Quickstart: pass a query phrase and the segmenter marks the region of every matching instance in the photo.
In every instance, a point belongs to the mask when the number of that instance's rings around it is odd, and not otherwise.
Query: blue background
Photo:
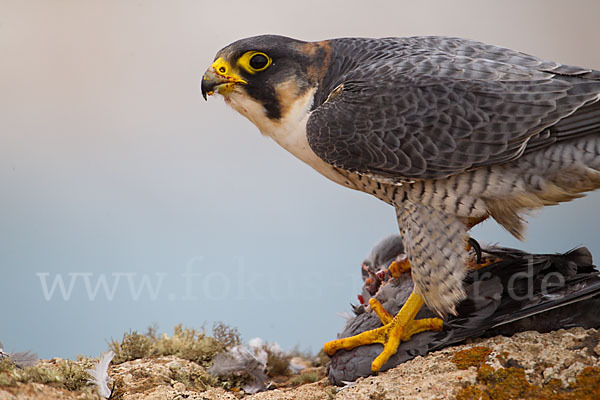
[[[524,51],[565,63],[600,68],[598,47],[600,3],[552,1],[424,1],[420,2],[306,1],[292,3],[264,1],[218,3],[206,1],[5,1],[0,2],[0,338],[8,350],[35,350],[43,357],[99,354],[107,348],[107,341],[131,329],[143,331],[154,322],[167,333],[178,323],[197,328],[220,320],[239,328],[245,340],[258,336],[289,349],[295,345],[317,351],[324,342],[335,337],[345,321],[335,313],[348,311],[360,288],[360,263],[372,245],[382,237],[397,230],[393,209],[372,197],[334,185],[259,134],[255,127],[215,97],[204,103],[198,91],[199,79],[218,49],[239,38],[264,33],[277,33],[312,41],[341,36],[372,36],[447,35],[467,37]],[[491,221],[472,232],[480,240],[537,251],[564,251],[583,243],[600,255],[598,193],[581,200],[547,209],[530,219],[528,241],[519,243]],[[44,278],[49,291],[56,276],[62,278],[70,293],[44,293]],[[98,280],[107,279],[108,296],[101,285],[95,296],[91,296]],[[146,278],[154,292],[142,285]]]

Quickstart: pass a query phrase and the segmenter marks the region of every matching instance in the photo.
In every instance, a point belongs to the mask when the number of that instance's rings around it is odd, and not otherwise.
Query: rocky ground
[[[145,399],[191,400],[244,399],[252,400],[281,399],[452,399],[466,400],[473,399],[491,400],[520,399],[600,399],[600,333],[594,329],[573,328],[549,333],[523,332],[509,338],[499,336],[449,348],[415,359],[379,375],[361,379],[343,388],[331,386],[325,377],[316,382],[290,387],[290,382],[273,384],[270,390],[248,396],[238,389],[227,390],[210,386],[215,383],[207,381],[205,369],[195,363],[172,356],[129,361],[110,367],[109,374],[115,385],[114,399],[130,400]],[[71,391],[48,384],[31,383],[19,384],[0,387],[0,400],[17,399],[101,399],[98,395],[89,392]],[[310,371],[311,376],[323,377],[323,370]]]

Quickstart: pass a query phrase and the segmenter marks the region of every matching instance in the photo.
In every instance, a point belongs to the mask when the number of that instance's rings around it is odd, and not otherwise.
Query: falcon
[[[369,38],[341,38],[310,43],[282,36],[266,35],[238,40],[219,51],[201,81],[202,96],[221,94],[227,104],[249,119],[261,132],[332,181],[352,189],[369,193],[395,207],[414,282],[414,290],[395,317],[381,310],[382,327],[351,337],[327,342],[323,348],[328,354],[370,343],[383,343],[383,350],[370,367],[377,372],[404,341],[417,332],[442,329],[441,319],[414,320],[423,303],[441,317],[456,313],[455,305],[466,296],[463,285],[468,255],[468,229],[490,216],[520,240],[525,230],[523,215],[530,210],[570,200],[600,186],[600,71],[546,61],[527,54],[466,39],[445,37]]]

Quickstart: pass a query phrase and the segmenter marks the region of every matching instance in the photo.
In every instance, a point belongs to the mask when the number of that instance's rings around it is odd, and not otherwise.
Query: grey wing
[[[537,67],[513,65],[503,61],[435,53],[372,61],[366,60],[345,73],[327,100],[313,110],[307,125],[308,143],[318,156],[336,167],[387,179],[400,180],[441,178],[482,166],[507,162],[522,155],[530,143],[538,149],[568,136],[572,132],[584,133],[593,129],[600,131],[600,106],[595,106],[586,118],[578,119],[572,131],[565,122],[558,135],[550,130],[553,126],[587,104],[595,103],[600,97],[600,72],[542,62]]]

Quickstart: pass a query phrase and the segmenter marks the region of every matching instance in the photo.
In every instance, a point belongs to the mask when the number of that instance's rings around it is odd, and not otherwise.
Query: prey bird
[[[366,192],[394,206],[414,282],[414,290],[397,315],[381,315],[384,326],[355,336],[326,343],[324,349],[328,354],[370,343],[382,343],[385,347],[370,367],[377,372],[402,342],[418,331],[443,329],[441,319],[414,320],[423,303],[440,317],[456,313],[456,306],[465,296],[463,282],[466,272],[468,229],[491,216],[517,238],[523,238],[525,224],[522,216],[529,210],[568,201],[600,186],[600,71],[546,61],[527,54],[466,39],[446,37],[368,38],[341,38],[310,43],[272,34],[241,39],[220,50],[201,80],[202,95],[222,94],[226,103],[250,120],[260,131],[326,177],[346,187]]]

